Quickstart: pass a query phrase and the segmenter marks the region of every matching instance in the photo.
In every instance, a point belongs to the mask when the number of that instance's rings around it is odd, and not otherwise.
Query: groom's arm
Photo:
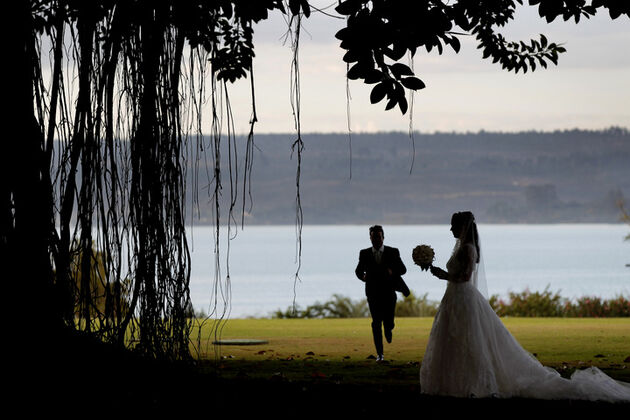
[[[405,274],[407,270],[400,256],[400,253],[398,249],[394,248],[394,260],[393,258],[394,263],[393,267],[391,269],[393,274],[400,276],[404,275]]]
[[[363,252],[360,252],[359,257],[359,261],[356,268],[355,269],[355,273],[356,277],[362,281],[365,281],[365,277],[366,271],[363,255]]]

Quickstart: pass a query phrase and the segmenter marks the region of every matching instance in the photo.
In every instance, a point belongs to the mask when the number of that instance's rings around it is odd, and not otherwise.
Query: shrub
[[[284,311],[278,310],[272,314],[272,318],[360,318],[369,316],[369,311],[366,299],[354,301],[348,297],[334,294],[331,300],[323,303],[317,302],[303,310],[299,306],[286,308],[288,309]]]
[[[564,301],[558,293],[554,294],[548,290],[549,286],[542,292],[531,292],[527,289],[521,293],[509,292],[509,301],[505,301],[501,299],[496,295],[492,296],[489,301],[494,310],[499,316],[542,317],[553,317],[562,316]]]
[[[605,300],[599,297],[593,297],[585,296],[573,301],[563,298],[557,293],[550,293],[548,285],[543,292],[531,292],[527,290],[520,293],[509,293],[509,300],[503,300],[497,295],[493,295],[488,301],[498,316],[545,317],[630,317],[630,301],[625,297],[621,295],[613,299]]]
[[[422,297],[418,298],[412,293],[402,301],[397,303],[395,313],[396,317],[416,317],[435,316],[439,305],[439,302],[427,300],[428,293],[425,293]]]
[[[630,301],[622,296],[608,300],[603,300],[598,297],[584,297],[580,298],[574,303],[567,303],[565,311],[565,316],[574,317],[630,317]]]
[[[615,298],[607,301],[608,309],[611,317],[630,317],[630,300],[620,295]]]
[[[275,311],[272,315],[273,318],[360,318],[369,317],[370,315],[367,299],[363,299],[355,301],[342,295],[334,294],[331,300],[323,303],[318,302],[303,309],[298,306],[294,308],[289,306],[285,311],[279,310]],[[433,316],[436,314],[439,302],[429,301],[426,294],[421,297],[417,297],[412,293],[402,301],[397,302],[395,315],[398,317],[410,317]]]
[[[574,302],[561,297],[558,292],[552,293],[547,286],[543,292],[532,292],[527,289],[521,293],[509,292],[509,299],[505,300],[498,295],[492,295],[488,301],[498,316],[531,317],[630,317],[630,300],[621,295],[613,299],[605,300],[598,297],[581,297]],[[274,318],[361,318],[370,316],[369,308],[366,299],[354,301],[348,297],[334,294],[331,300],[323,303],[318,302],[303,309],[298,306],[296,308],[290,307],[284,311],[278,310],[270,315]],[[418,298],[412,292],[408,297],[397,303],[395,317],[416,317],[435,316],[439,306],[439,302],[427,300],[428,293]]]

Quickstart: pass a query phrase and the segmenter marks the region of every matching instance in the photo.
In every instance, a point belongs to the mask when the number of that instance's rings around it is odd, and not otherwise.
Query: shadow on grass
[[[199,364],[201,372],[220,379],[231,380],[262,380],[300,384],[339,385],[352,385],[370,387],[377,389],[392,387],[410,387],[419,389],[419,362],[399,362],[393,361],[377,362],[373,360],[357,361],[332,361],[312,359],[275,360],[263,360],[259,361],[226,359],[216,362],[206,361]]]
[[[210,377],[217,386],[214,391],[226,405],[248,410],[253,407],[241,407],[239,400],[254,404],[253,411],[281,414],[311,415],[326,416],[383,416],[415,414],[423,419],[428,418],[444,419],[456,414],[487,414],[493,412],[520,418],[527,416],[538,419],[553,415],[563,418],[569,415],[576,418],[606,414],[622,413],[629,409],[628,405],[612,404],[578,401],[551,401],[524,399],[468,399],[428,396],[420,394],[419,377],[419,363],[401,362],[394,361],[379,363],[372,360],[347,362],[312,360],[268,360],[258,361],[229,359],[215,362],[206,362],[199,365],[201,374]]]
[[[145,418],[152,416],[182,418],[240,418],[268,416],[275,418],[368,418],[412,415],[423,419],[447,419],[463,413],[469,418],[492,413],[490,418],[525,417],[538,420],[542,418],[580,418],[627,413],[628,406],[577,401],[548,401],[517,399],[464,399],[424,396],[419,391],[419,364],[404,362],[378,363],[372,360],[330,361],[313,359],[252,361],[231,359],[188,363],[148,360],[137,355],[78,336],[59,341],[44,357],[37,353],[30,355],[32,362],[16,388],[25,401],[19,405],[20,414],[25,417],[35,414],[51,416],[58,412],[66,418],[106,417]]]

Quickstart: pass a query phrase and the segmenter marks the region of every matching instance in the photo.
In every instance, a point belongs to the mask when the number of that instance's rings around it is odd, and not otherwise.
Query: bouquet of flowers
[[[434,251],[430,246],[426,245],[419,245],[414,248],[412,253],[412,257],[415,264],[420,266],[422,270],[428,270],[434,260],[435,255]]]

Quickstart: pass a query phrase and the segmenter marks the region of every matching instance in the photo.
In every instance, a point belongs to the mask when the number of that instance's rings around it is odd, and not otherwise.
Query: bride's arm
[[[443,280],[449,280],[449,273],[441,268],[437,267],[431,265],[430,268],[431,273],[435,276]]]
[[[430,270],[433,275],[443,280],[460,283],[469,281],[473,272],[476,255],[471,245],[467,245],[463,248],[459,258],[464,259],[461,262],[464,268],[461,272],[453,273],[448,272],[438,267],[431,266]]]

